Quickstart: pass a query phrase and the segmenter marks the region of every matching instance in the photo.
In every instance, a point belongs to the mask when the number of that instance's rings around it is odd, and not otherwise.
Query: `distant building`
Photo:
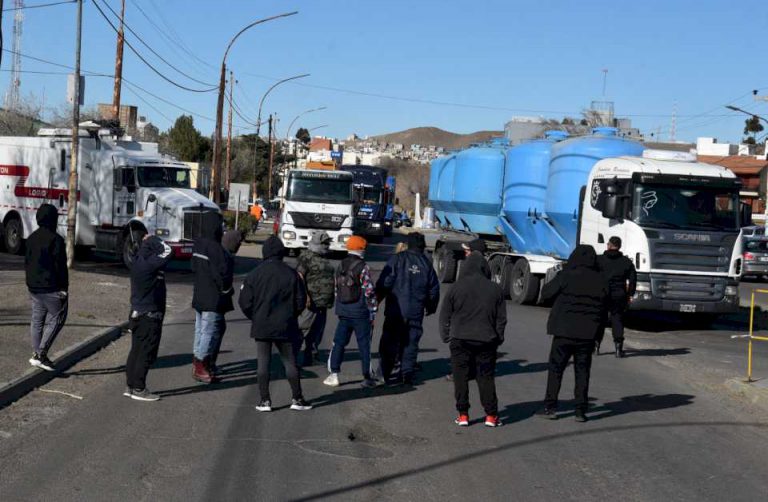
[[[138,107],[129,105],[121,105],[119,112],[119,120],[121,127],[128,131],[136,131],[138,119]],[[112,111],[113,107],[112,104],[99,103],[98,106],[98,112],[100,117],[105,120],[109,120],[112,119]]]
[[[154,125],[150,122],[144,116],[140,116],[136,124],[137,137],[140,141],[153,142],[157,142],[159,138],[159,128]]]
[[[513,117],[505,125],[504,129],[507,140],[514,145],[535,138],[541,137],[547,128],[547,121],[542,117]]]
[[[716,154],[702,155],[700,151],[697,159],[701,162],[719,165],[727,168],[739,177],[743,183],[740,193],[741,199],[751,204],[755,221],[765,222],[765,204],[768,179],[768,160],[758,158],[748,155],[722,155]],[[722,147],[729,146],[722,143]],[[698,138],[702,139],[713,139],[711,138]]]

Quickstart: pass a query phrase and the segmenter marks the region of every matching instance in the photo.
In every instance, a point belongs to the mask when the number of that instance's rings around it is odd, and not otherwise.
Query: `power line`
[[[65,4],[69,4],[76,3],[78,0],[65,0],[61,1],[42,4],[25,5],[21,7],[5,8],[3,12],[34,9],[55,6]]]
[[[137,33],[124,21],[123,22],[124,27],[139,40],[140,43],[142,44],[164,63],[180,74],[193,81],[200,84],[213,87],[214,84],[196,79],[178,68],[168,61],[143,40],[141,36]],[[113,14],[113,15],[119,19],[120,15],[112,8],[106,0],[103,1],[105,5]]]
[[[181,111],[200,118],[213,122],[215,122],[215,119],[211,118],[190,110],[182,107],[171,101],[155,94],[140,86],[124,78],[122,79],[127,85],[138,89],[148,95]]]
[[[194,89],[181,84],[167,77],[150,63],[135,49],[131,43],[125,40],[125,43],[131,50],[143,63],[164,80],[173,85],[179,88],[190,92],[205,93],[214,91],[218,89],[218,86],[213,87],[206,89]],[[116,33],[119,33],[119,29],[114,25],[106,14],[101,8],[97,2],[97,0],[92,0],[93,4],[105,20]]]
[[[130,88],[127,88],[126,90],[144,103],[150,108],[167,120],[172,123],[174,119],[172,119],[166,115],[156,107],[150,103],[136,92]]]

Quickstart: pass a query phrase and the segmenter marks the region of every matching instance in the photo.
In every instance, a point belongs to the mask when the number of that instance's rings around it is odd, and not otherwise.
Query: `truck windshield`
[[[190,169],[167,167],[149,166],[137,167],[138,184],[143,187],[160,187],[183,188],[190,188]]]
[[[377,187],[357,186],[355,190],[356,197],[358,202],[364,204],[378,204],[382,202],[382,189]]]
[[[662,184],[639,184],[634,186],[632,204],[632,219],[641,226],[698,230],[702,229],[717,230],[738,230],[739,198],[737,189],[717,187],[699,187],[677,186]]]
[[[335,179],[304,179],[291,177],[286,195],[286,200],[301,202],[319,202],[343,204],[351,203],[352,195],[352,185],[351,180]]]

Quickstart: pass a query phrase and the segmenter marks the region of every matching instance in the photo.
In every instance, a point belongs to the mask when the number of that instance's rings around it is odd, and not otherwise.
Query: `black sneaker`
[[[129,397],[135,400],[151,402],[149,401],[156,401],[160,400],[160,396],[156,394],[151,393],[147,388],[140,390],[132,389]]]
[[[271,401],[269,400],[262,400],[259,404],[255,406],[255,410],[262,412],[271,412],[272,410]]]
[[[40,354],[34,353],[32,357],[28,362],[33,366],[51,372],[56,371],[54,366],[52,362],[48,358],[46,354]]]
[[[556,410],[553,408],[549,408],[545,407],[534,414],[538,417],[543,418],[551,420],[556,420],[557,418]]]
[[[313,406],[304,399],[300,398],[301,399],[293,399],[290,409],[300,411],[312,410]]]
[[[577,422],[583,423],[588,421],[588,417],[586,416],[584,411],[578,410],[576,410],[574,419]]]

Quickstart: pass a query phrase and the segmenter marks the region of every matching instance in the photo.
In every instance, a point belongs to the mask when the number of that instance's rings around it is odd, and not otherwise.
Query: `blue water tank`
[[[578,227],[579,197],[581,187],[585,185],[590,172],[595,163],[604,158],[624,156],[641,156],[644,148],[640,143],[618,137],[616,128],[600,127],[593,129],[593,135],[565,140],[552,146],[545,206],[546,216],[557,237],[551,241],[552,249],[547,253],[565,259],[575,247]]]
[[[454,226],[460,222],[453,197],[453,191],[454,173],[456,165],[456,155],[450,155],[448,156],[440,157],[432,161],[430,171],[430,181],[429,198],[430,204],[435,210],[435,214],[443,227]]]
[[[508,150],[504,179],[504,192],[503,209],[501,217],[502,228],[513,250],[520,253],[546,254],[552,248],[551,240],[553,236],[550,228],[542,218],[544,214],[551,151],[554,144],[567,138],[568,134],[563,131],[546,131],[544,139],[529,141]]]
[[[502,202],[502,186],[504,177],[506,141],[499,141],[486,146],[473,147],[459,152],[456,156],[456,164],[453,187],[453,199],[459,218],[459,222],[454,222],[454,228],[461,229],[484,235],[493,235],[498,234],[498,216],[501,210]]]

